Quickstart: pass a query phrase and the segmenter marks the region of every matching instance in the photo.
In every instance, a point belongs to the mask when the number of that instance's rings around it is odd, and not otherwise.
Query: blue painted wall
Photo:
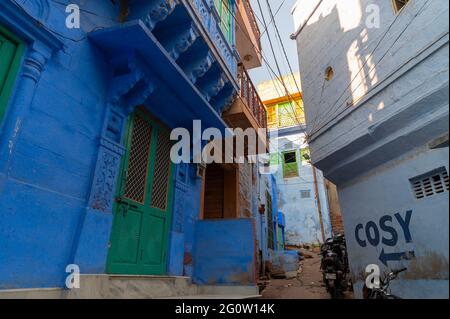
[[[203,220],[197,222],[195,231],[194,262],[195,264],[193,281],[200,284],[215,284],[213,283],[232,285],[254,285],[256,282],[256,257],[255,230],[254,219],[234,219],[232,220]]]
[[[31,104],[21,120],[21,125],[14,140],[9,157],[3,146],[1,153],[2,169],[0,173],[0,260],[0,288],[41,287],[59,286],[63,284],[66,265],[73,261],[73,247],[78,235],[78,226],[85,209],[98,147],[98,136],[101,130],[108,71],[99,51],[85,42],[77,44],[67,40],[64,50],[57,52],[45,65],[33,91],[20,91],[27,67],[25,61],[17,80],[15,93],[10,100],[6,116],[0,125],[2,145],[5,145],[5,139],[9,138],[7,128],[14,121],[12,109],[24,107],[18,103],[24,100],[30,100]],[[12,32],[21,33],[22,26],[6,25],[6,21],[0,20]],[[65,17],[57,7],[51,13],[54,20]],[[33,12],[34,6],[29,1],[27,9]],[[26,55],[34,50],[28,45]],[[17,93],[26,94],[25,98]]]
[[[169,275],[178,275],[193,276],[193,248],[195,237],[195,224],[199,218],[200,208],[201,178],[196,176],[196,165],[192,164],[180,164],[178,166],[175,187],[174,204],[172,224],[172,228],[170,236],[170,249],[168,271]]]
[[[229,44],[222,45],[214,55],[202,39],[197,36],[194,42],[184,41],[180,50],[188,50],[190,45],[197,44],[193,62],[200,63],[208,57],[207,67],[200,69],[181,68],[175,58],[183,52],[168,51],[157,42],[155,29],[156,22],[188,18],[186,11],[177,3],[154,23],[147,19],[147,24],[122,25],[119,29],[129,36],[121,38],[108,28],[117,27],[118,7],[107,1],[82,2],[81,29],[72,31],[64,27],[66,17],[65,6],[53,1],[17,1],[6,0],[0,2],[0,24],[24,40],[26,51],[13,95],[0,126],[0,289],[62,286],[66,277],[65,266],[71,263],[79,264],[82,273],[104,273],[113,216],[111,210],[123,147],[122,135],[127,116],[137,105],[143,104],[166,125],[171,128],[199,119],[223,129],[225,126],[219,114],[233,96],[236,88],[233,80],[236,58]],[[194,253],[195,225],[199,213],[200,181],[193,173],[195,166],[179,165],[176,173],[173,221],[170,236],[169,274],[193,275],[193,266],[188,257]],[[161,50],[153,55],[158,58],[150,61],[148,56],[128,53],[138,52],[140,48],[132,48],[125,53],[115,51],[124,39],[140,44],[137,32],[141,35],[153,31],[156,37],[147,37],[142,49]],[[208,6],[208,16],[199,17],[197,23],[208,22],[202,27],[213,36],[219,32],[211,8]],[[178,80],[166,79],[158,70],[158,65],[167,65]],[[200,81],[205,74],[212,81],[217,80],[217,85],[205,86]],[[208,4],[203,1],[195,1],[196,10]],[[221,44],[220,36],[213,38],[217,45]],[[119,77],[129,71],[127,81]],[[153,6],[159,1],[149,1]],[[176,108],[176,113],[166,106]]]

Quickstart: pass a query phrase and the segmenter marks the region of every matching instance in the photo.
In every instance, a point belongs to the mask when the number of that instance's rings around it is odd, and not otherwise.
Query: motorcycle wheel
[[[339,295],[338,293],[338,289],[337,289],[335,284],[335,280],[328,280],[327,283],[327,289],[331,297],[331,299],[338,299]]]

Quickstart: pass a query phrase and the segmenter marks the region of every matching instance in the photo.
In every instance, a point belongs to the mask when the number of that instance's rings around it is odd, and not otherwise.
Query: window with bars
[[[227,40],[231,45],[233,41],[232,18],[232,5],[231,0],[215,0],[215,6],[219,15],[220,21],[220,27]]]
[[[139,115],[137,113],[133,119],[133,125],[130,150],[128,158],[128,162],[125,186],[124,193],[124,197],[141,204],[144,204],[147,184],[148,164],[150,157],[150,151],[152,132],[152,127],[149,122]]]
[[[289,102],[280,104],[278,106],[278,116],[279,124],[278,122],[279,127],[286,127],[295,126],[302,122],[302,124],[305,122],[304,115],[301,108],[301,101],[296,101],[293,103]]]
[[[302,100],[298,100],[294,102],[288,101],[290,102],[281,103],[267,107],[268,127],[272,129],[276,128],[280,128],[296,126],[305,123],[305,118],[303,110],[303,104]]]
[[[152,193],[151,202],[151,206],[163,210],[167,210],[167,202],[169,190],[168,189],[170,183],[169,179],[170,175],[170,169],[171,163],[170,156],[170,152],[172,144],[169,133],[163,130],[159,130],[158,135],[158,139],[156,148],[154,172]]]
[[[416,199],[423,199],[435,195],[449,191],[449,178],[448,173],[445,167],[441,167],[425,174],[410,179],[410,181],[414,195]]]
[[[392,0],[392,1],[394,8],[395,13],[399,13],[403,8],[403,7],[407,5],[410,0]]]

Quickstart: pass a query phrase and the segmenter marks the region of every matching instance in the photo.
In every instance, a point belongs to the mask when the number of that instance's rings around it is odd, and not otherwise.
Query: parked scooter
[[[327,239],[321,246],[321,253],[322,257],[321,264],[321,269],[323,276],[323,280],[329,293],[334,300],[341,297],[343,292],[347,290],[352,286],[349,277],[349,266],[346,245],[344,234],[337,234],[332,238]]]
[[[392,271],[385,276],[385,279],[380,279],[380,287],[371,289],[364,285],[363,290],[363,298],[366,299],[403,299],[395,295],[391,294],[390,289],[390,282],[396,279],[399,273],[407,270],[407,268]]]

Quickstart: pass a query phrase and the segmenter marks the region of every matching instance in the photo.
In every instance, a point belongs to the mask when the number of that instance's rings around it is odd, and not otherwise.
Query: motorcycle
[[[321,263],[321,269],[323,276],[323,280],[329,293],[334,300],[341,297],[343,292],[348,290],[352,286],[349,277],[349,266],[345,238],[344,234],[338,234],[331,238],[327,239],[321,246],[321,254],[322,258]]]
[[[391,281],[396,279],[400,273],[406,271],[408,269],[406,268],[401,269],[392,271],[386,275],[385,274],[385,279],[380,279],[380,283],[379,287],[371,289],[364,285],[363,290],[363,298],[366,299],[403,299],[395,295],[391,294],[390,289],[390,285]]]

